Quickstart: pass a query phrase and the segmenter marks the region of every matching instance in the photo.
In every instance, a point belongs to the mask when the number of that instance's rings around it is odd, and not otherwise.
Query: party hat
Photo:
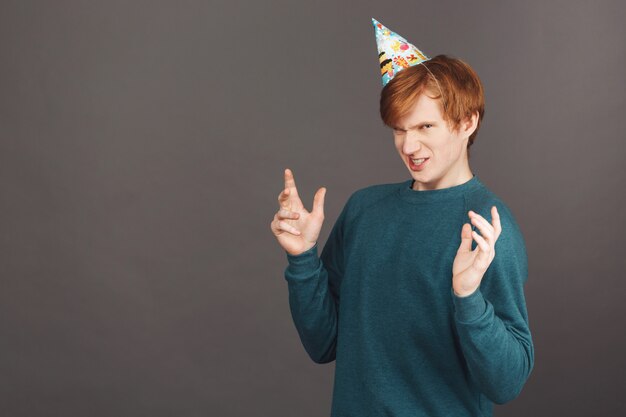
[[[419,64],[430,59],[421,51],[401,36],[390,30],[372,17],[372,22],[375,29],[375,33],[379,58],[383,87],[400,71],[411,66]]]

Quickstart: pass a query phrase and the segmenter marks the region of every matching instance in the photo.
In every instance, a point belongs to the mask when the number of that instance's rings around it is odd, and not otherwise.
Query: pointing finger
[[[285,188],[291,188],[294,193],[294,195],[297,195],[297,190],[295,180],[292,171],[288,168],[286,168],[284,177],[285,179]]]

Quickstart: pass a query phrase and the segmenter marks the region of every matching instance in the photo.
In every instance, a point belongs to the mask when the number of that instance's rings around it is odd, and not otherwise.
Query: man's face
[[[405,165],[415,180],[414,189],[420,190],[446,188],[467,181],[471,178],[466,148],[469,136],[475,129],[477,122],[477,113],[471,120],[461,124],[460,128],[456,131],[451,131],[444,120],[438,99],[432,99],[425,94],[421,94],[411,112],[393,130],[395,145]],[[409,158],[428,158],[425,162],[414,164]]]

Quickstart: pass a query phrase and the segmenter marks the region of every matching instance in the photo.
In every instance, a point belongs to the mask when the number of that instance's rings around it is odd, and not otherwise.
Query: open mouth
[[[419,170],[423,168],[427,162],[428,162],[429,158],[420,158],[416,159],[408,158],[409,162],[410,168],[414,170]]]

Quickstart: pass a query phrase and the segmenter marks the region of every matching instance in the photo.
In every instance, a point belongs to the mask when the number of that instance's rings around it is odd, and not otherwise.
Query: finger
[[[467,252],[471,251],[472,235],[472,231],[470,223],[464,223],[462,228],[461,235],[461,242],[459,247],[458,252]]]
[[[493,228],[491,224],[482,216],[474,211],[471,210],[467,213],[469,213],[469,217],[472,219],[476,219],[476,221],[481,223],[482,224],[487,228],[492,230]]]
[[[279,222],[280,220],[277,216],[276,214],[275,214],[273,219],[270,224],[270,227],[273,233],[278,234],[278,232],[282,232],[280,228]]]
[[[478,250],[477,259],[481,267],[485,267],[489,265],[490,259],[491,246],[487,242],[486,240],[475,231],[472,231],[473,238],[477,241],[477,248],[474,250]]]
[[[480,251],[488,253],[490,249],[490,245],[488,243],[478,232],[474,231],[472,231],[472,236],[477,243],[477,249],[480,249]]]
[[[292,171],[288,168],[286,169],[285,170],[285,188],[289,188],[293,193],[295,195],[297,195],[297,190],[295,180]]]
[[[488,224],[484,218],[472,217],[471,222],[473,224],[478,228],[484,238],[490,241],[492,241],[494,232],[492,227]]]
[[[314,197],[313,207],[312,211],[320,214],[323,219],[324,215],[324,203],[326,191],[326,187],[321,187],[316,193]]]
[[[300,214],[286,209],[280,209],[277,213],[277,218],[280,219],[298,219],[300,216]]]
[[[483,237],[484,237],[491,242],[493,239],[494,231],[492,226],[481,216],[473,211],[469,211],[471,220],[472,223],[478,227]]]
[[[279,193],[278,200],[280,206],[285,209],[289,208],[289,196],[291,195],[290,190],[289,188],[285,188]]]
[[[497,240],[502,230],[500,219],[500,217],[496,206],[494,205],[492,208],[492,221],[495,233],[495,240]]]
[[[301,233],[298,229],[281,220],[281,221],[278,222],[278,226],[279,230],[282,230],[291,233],[295,235],[300,235]]]

